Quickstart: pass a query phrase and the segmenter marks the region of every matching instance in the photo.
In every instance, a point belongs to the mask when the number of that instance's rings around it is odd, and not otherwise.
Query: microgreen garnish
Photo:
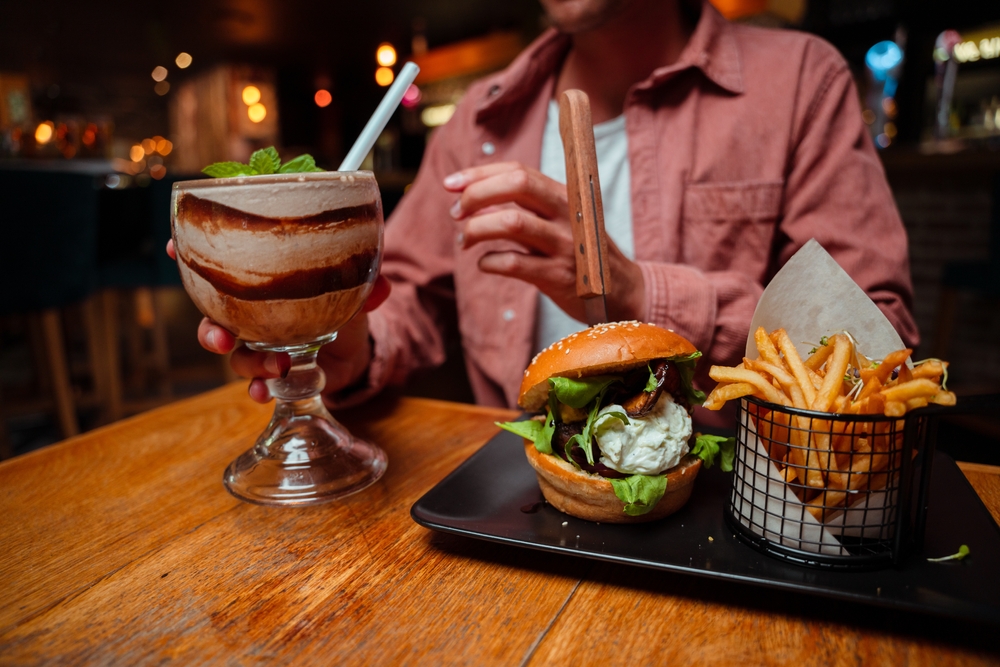
[[[928,562],[944,562],[954,560],[961,560],[970,554],[970,550],[968,546],[963,544],[960,547],[958,552],[948,556],[937,558],[928,558]]]
[[[948,362],[935,358],[927,358],[913,363],[913,367],[915,368],[923,364],[930,362],[940,362],[942,366],[942,372],[940,384],[942,390],[947,391],[948,371]]]
[[[263,149],[257,150],[251,156],[248,164],[232,161],[212,163],[201,171],[212,178],[222,178],[246,176],[295,173],[319,172],[324,171],[316,166],[314,158],[308,154],[301,155],[283,164],[274,146]]]

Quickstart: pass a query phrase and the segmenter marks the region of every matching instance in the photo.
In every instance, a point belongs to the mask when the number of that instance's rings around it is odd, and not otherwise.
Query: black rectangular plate
[[[940,451],[934,459],[924,552],[911,554],[900,567],[866,572],[838,572],[797,565],[766,556],[739,541],[726,525],[722,514],[731,488],[730,476],[716,469],[701,472],[688,505],[671,517],[653,523],[628,525],[597,524],[567,516],[546,504],[533,514],[521,510],[542,499],[534,472],[525,459],[521,438],[502,431],[413,505],[411,515],[418,524],[434,530],[535,549],[804,593],[916,612],[1000,625],[1000,529],[953,460]],[[969,546],[971,555],[962,561],[927,563],[926,557],[954,554],[962,543]]]

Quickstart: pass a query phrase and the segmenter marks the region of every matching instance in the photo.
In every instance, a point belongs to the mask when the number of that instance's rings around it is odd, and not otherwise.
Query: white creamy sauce
[[[688,441],[692,434],[692,424],[691,417],[684,408],[673,401],[671,396],[664,392],[652,410],[642,418],[629,418],[629,424],[625,424],[615,417],[608,415],[609,412],[625,412],[623,407],[611,403],[600,411],[595,422],[595,437],[602,453],[600,460],[605,466],[626,474],[655,474],[677,465],[689,450]]]

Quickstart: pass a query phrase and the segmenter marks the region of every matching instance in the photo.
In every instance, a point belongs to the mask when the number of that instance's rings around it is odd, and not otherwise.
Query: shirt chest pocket
[[[744,181],[719,183],[695,183],[686,185],[683,202],[682,229],[683,262],[704,270],[721,270],[735,268],[751,274],[766,270],[776,225],[780,212],[783,185],[782,181]]]

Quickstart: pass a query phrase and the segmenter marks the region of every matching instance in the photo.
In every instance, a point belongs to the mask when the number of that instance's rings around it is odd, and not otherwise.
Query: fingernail
[[[459,232],[456,238],[456,241],[457,245],[462,246],[464,243],[465,237],[464,232]]]
[[[290,371],[291,367],[291,361],[290,357],[286,354],[281,354],[277,356],[278,364],[280,371],[280,376],[282,379],[286,378]]]
[[[215,331],[210,331],[206,336],[206,342],[212,349],[218,350],[217,335]]]
[[[452,217],[457,219],[461,216],[462,208],[461,204],[461,200],[457,200],[450,209],[450,213]]]
[[[265,358],[263,365],[266,371],[270,374],[276,376],[280,375],[281,371],[277,355],[273,353],[269,353]]]
[[[444,183],[445,187],[450,188],[455,188],[459,187],[463,185],[465,181],[464,175],[460,172],[456,172],[448,176],[444,179]]]

